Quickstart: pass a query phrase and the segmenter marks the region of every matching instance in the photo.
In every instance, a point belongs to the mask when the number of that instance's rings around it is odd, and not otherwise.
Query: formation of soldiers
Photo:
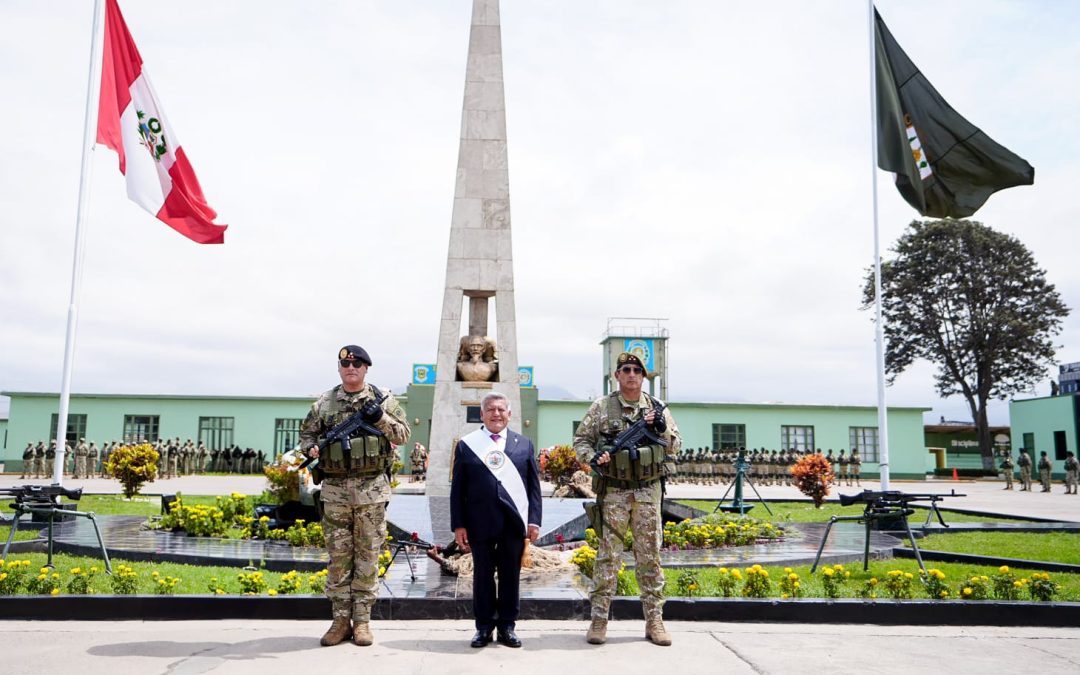
[[[243,449],[236,445],[222,450],[209,450],[202,441],[196,445],[190,438],[182,443],[180,438],[156,440],[150,444],[159,454],[158,468],[160,477],[167,478],[211,472],[226,473],[260,473],[267,462],[266,453],[249,448]],[[72,447],[70,443],[65,444],[64,462],[64,474],[76,479],[98,477],[107,478],[105,466],[113,451],[125,443],[118,441],[107,442],[100,449],[94,441],[87,443],[84,437]],[[23,472],[20,478],[50,478],[55,471],[56,446],[55,440],[48,447],[42,440],[36,444],[28,443],[22,454]]]
[[[746,448],[712,449],[702,448],[684,448],[676,457],[677,474],[673,483],[708,485],[727,484],[734,480],[736,473],[735,464],[739,451]],[[747,476],[756,484],[765,486],[774,485],[792,485],[791,468],[802,458],[811,454],[811,450],[782,449],[778,451],[756,448],[746,452],[746,460],[750,466]],[[834,484],[860,485],[861,461],[858,451],[853,449],[849,455],[843,448],[837,456],[830,448],[825,456],[833,467],[835,477]],[[815,454],[823,454],[819,448]]]
[[[1069,451],[1064,462],[1065,476],[1065,494],[1077,494],[1077,487],[1080,482],[1080,465],[1073,452]],[[1015,464],[1019,469],[1020,491],[1034,491],[1032,487],[1032,475],[1033,461],[1027,450],[1022,449]],[[1041,488],[1040,492],[1047,493],[1051,492],[1052,480],[1052,464],[1046,452],[1042,451],[1036,467]],[[1002,456],[1000,467],[1006,482],[1005,490],[1013,490],[1013,472],[1014,464],[1011,457],[1011,453],[1005,452]]]

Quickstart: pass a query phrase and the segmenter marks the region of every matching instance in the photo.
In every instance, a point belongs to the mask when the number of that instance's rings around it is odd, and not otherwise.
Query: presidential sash
[[[508,457],[506,452],[498,449],[497,444],[490,436],[490,431],[482,427],[464,436],[461,440],[491,472],[500,486],[502,486],[514,504],[523,526],[523,531],[527,530],[528,518],[528,500],[526,490],[520,473]],[[506,444],[510,444],[510,439],[507,435]]]

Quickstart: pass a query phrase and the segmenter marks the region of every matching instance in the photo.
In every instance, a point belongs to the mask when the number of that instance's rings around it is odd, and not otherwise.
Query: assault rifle
[[[93,512],[70,511],[62,508],[60,498],[64,497],[73,501],[80,501],[82,494],[82,488],[71,490],[57,484],[51,485],[25,485],[0,488],[0,498],[13,497],[15,501],[9,506],[15,511],[8,538],[0,558],[6,559],[21,517],[27,514],[46,517],[48,524],[48,557],[46,567],[52,568],[54,521],[58,516],[62,518],[69,516],[88,518],[93,526],[106,568],[107,573],[112,574],[111,564]]]
[[[890,522],[902,524],[920,567],[925,574],[926,569],[907,518],[915,513],[912,502],[930,501],[929,513],[924,528],[928,525],[935,514],[942,526],[948,527],[937,507],[937,503],[948,497],[963,497],[967,494],[958,494],[953,490],[947,494],[923,493],[906,493],[899,491],[874,491],[867,489],[854,495],[839,495],[840,506],[851,506],[857,504],[864,504],[864,514],[849,516],[832,516],[827,525],[813,565],[809,573],[813,574],[820,559],[825,544],[832,527],[837,521],[857,521],[865,524],[864,561],[864,570],[868,570],[870,532],[874,523]]]
[[[318,442],[318,447],[320,454],[330,445],[335,442],[340,442],[346,455],[351,449],[351,439],[359,435],[380,436],[386,436],[383,432],[365,421],[362,416],[359,411],[334,427],[327,433],[323,440]],[[390,394],[381,392],[371,384],[372,389],[376,395],[375,403],[380,406]],[[317,460],[317,458],[309,456],[297,469],[304,469]]]

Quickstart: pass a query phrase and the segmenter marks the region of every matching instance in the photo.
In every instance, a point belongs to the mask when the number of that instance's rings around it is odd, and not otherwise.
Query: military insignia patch
[[[342,348],[339,353],[339,359],[345,359],[348,357],[349,353],[347,349],[346,348]]]
[[[505,454],[498,450],[491,450],[485,457],[485,462],[489,469],[496,470],[502,467],[505,462]]]

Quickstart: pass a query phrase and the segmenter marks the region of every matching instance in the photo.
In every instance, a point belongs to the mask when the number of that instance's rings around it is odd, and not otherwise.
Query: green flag
[[[1015,186],[1034,184],[1034,169],[1030,164],[990,138],[955,111],[928,81],[902,50],[875,9],[876,31],[876,79],[878,142],[878,165],[881,169],[895,173],[898,190],[907,202],[924,216],[962,218],[974,214],[995,191]]]

